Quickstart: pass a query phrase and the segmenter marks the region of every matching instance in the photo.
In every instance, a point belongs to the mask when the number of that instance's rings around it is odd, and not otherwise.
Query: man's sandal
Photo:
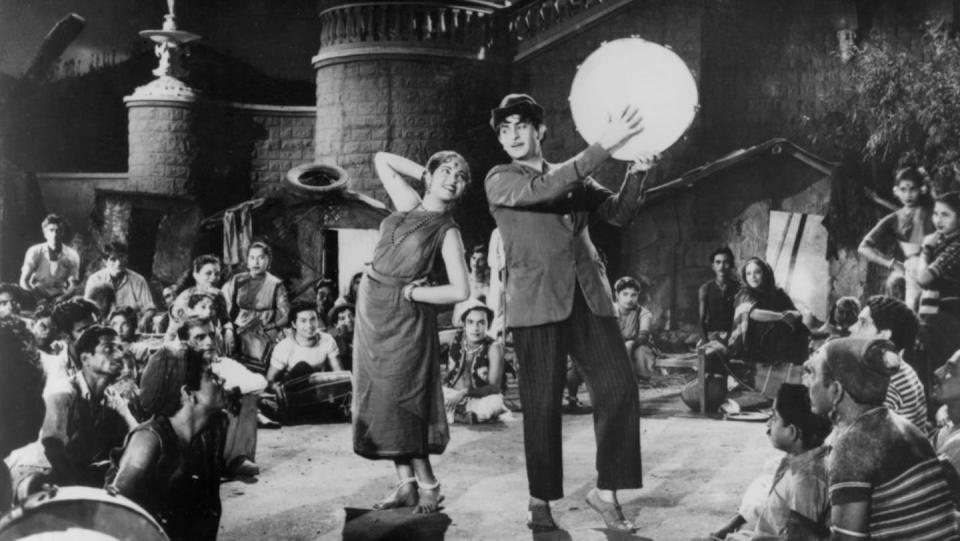
[[[439,478],[432,484],[426,484],[421,481],[417,480],[420,491],[428,494],[421,494],[415,509],[413,513],[424,514],[437,512],[440,508],[440,503],[444,500],[444,496],[438,493],[441,485]],[[432,503],[431,498],[434,500]]]
[[[621,506],[617,503],[607,502],[600,498],[598,489],[594,488],[587,493],[586,502],[591,508],[601,515],[608,529],[632,533],[637,530],[637,526],[625,518],[622,512]]]
[[[373,509],[378,510],[390,509],[404,507],[413,507],[419,504],[419,495],[416,488],[404,495],[400,495],[405,486],[409,484],[415,484],[417,481],[416,477],[407,477],[399,480],[394,491],[383,500],[373,505]]]

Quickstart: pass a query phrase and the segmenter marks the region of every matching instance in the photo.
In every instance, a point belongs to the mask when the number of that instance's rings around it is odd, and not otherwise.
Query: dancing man
[[[591,391],[597,446],[598,486],[587,494],[587,503],[602,516],[608,528],[633,532],[637,527],[623,516],[615,491],[642,487],[639,427],[639,399],[631,366],[620,332],[609,284],[589,235],[588,224],[599,219],[620,226],[635,216],[643,197],[645,164],[638,162],[629,172],[619,194],[608,190],[588,176],[643,128],[637,108],[627,106],[617,118],[611,118],[603,136],[584,151],[560,165],[544,161],[541,145],[546,130],[542,107],[526,94],[509,94],[491,114],[491,125],[513,163],[493,167],[484,182],[491,211],[501,232],[506,258],[506,325],[512,330],[520,368],[520,396],[524,411],[523,417],[526,465],[530,493],[528,527],[536,532],[559,529],[550,512],[549,501],[563,498],[562,476],[561,402],[567,354],[573,356]]]

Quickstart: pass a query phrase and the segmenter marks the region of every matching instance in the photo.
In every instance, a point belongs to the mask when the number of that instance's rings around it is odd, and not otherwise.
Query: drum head
[[[696,82],[683,60],[670,49],[639,38],[623,38],[606,43],[588,57],[578,69],[571,88],[570,105],[574,122],[582,137],[589,143],[594,143],[601,137],[610,117],[617,117],[628,104],[638,106],[643,120],[644,131],[634,137],[612,155],[619,160],[633,160],[661,153],[681,137],[692,122],[697,111],[698,95]]]
[[[142,508],[124,496],[114,496],[101,489],[82,487],[64,487],[49,492],[45,491],[35,494],[0,520],[0,541],[8,541],[28,539],[32,541],[103,540],[138,541],[169,541],[159,524]]]

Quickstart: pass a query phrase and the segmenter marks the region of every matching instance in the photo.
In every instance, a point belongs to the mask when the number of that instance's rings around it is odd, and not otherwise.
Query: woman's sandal
[[[437,512],[440,508],[440,503],[444,500],[444,496],[439,494],[440,484],[439,480],[432,484],[426,484],[418,480],[418,485],[421,492],[419,501],[414,510],[415,514],[427,514]]]
[[[586,502],[591,508],[600,514],[608,528],[614,530],[632,533],[636,531],[637,527],[630,521],[625,518],[619,503],[606,502],[600,498],[598,490],[594,488],[587,493]]]
[[[399,480],[394,491],[383,500],[373,505],[373,509],[378,510],[392,509],[403,507],[413,507],[419,505],[419,493],[415,487],[411,490],[405,490],[406,486],[417,482],[416,477],[403,478]]]

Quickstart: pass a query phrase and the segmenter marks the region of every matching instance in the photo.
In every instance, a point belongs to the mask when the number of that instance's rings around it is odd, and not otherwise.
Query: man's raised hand
[[[639,112],[639,108],[635,106],[629,105],[624,107],[619,116],[615,117],[611,115],[608,118],[608,123],[606,128],[598,141],[601,146],[610,153],[614,152],[625,144],[634,136],[640,133],[644,130],[643,123],[643,118]]]

